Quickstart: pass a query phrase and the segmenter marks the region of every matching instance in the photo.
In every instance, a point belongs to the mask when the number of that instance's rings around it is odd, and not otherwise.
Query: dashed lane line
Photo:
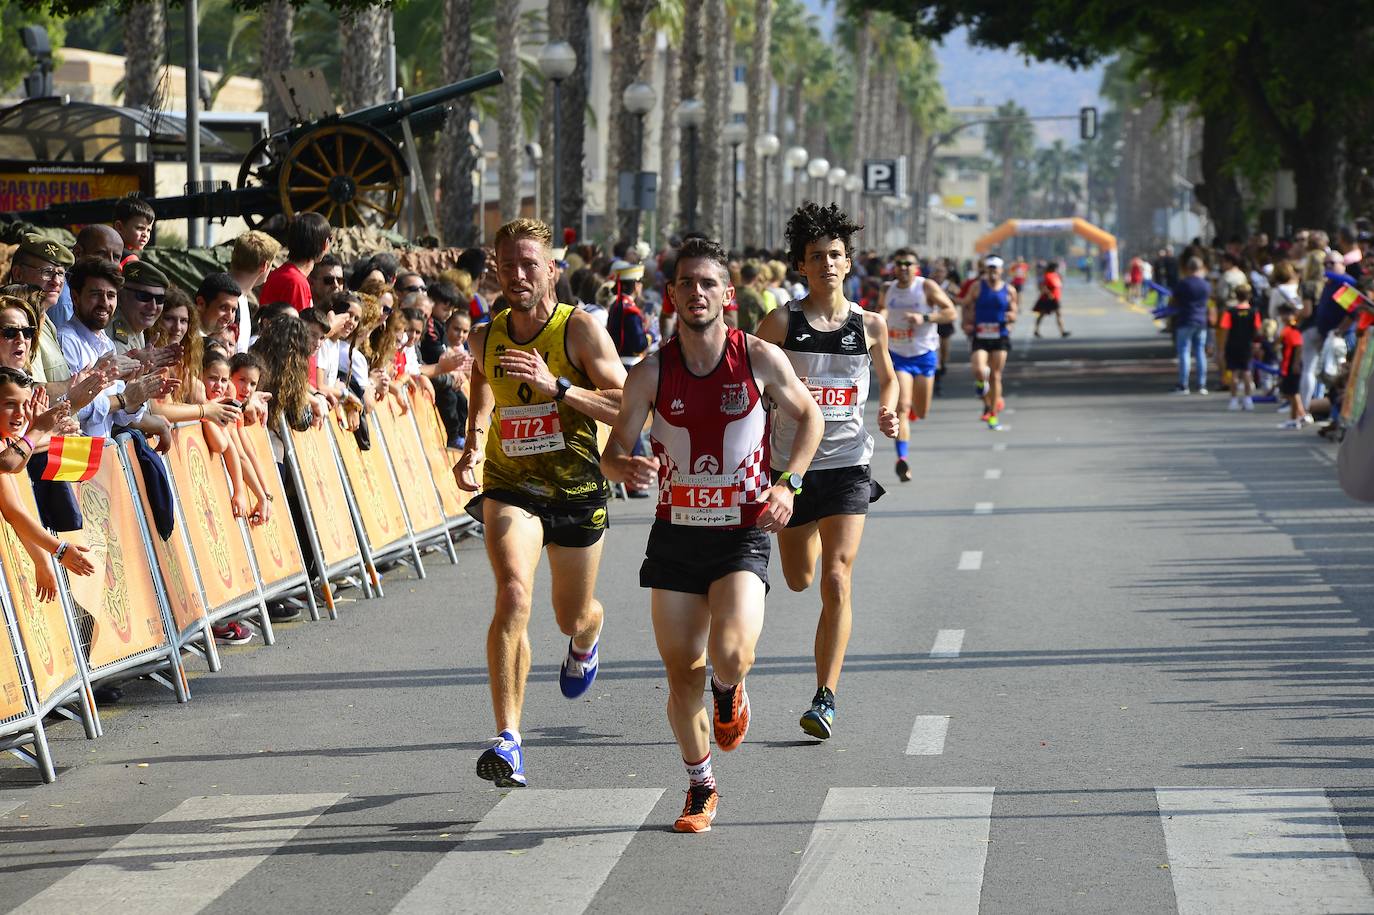
[[[975,571],[981,569],[983,558],[983,551],[963,551],[960,556],[958,567],[958,571]]]
[[[957,658],[960,654],[966,630],[960,629],[940,629],[930,652],[930,658]]]

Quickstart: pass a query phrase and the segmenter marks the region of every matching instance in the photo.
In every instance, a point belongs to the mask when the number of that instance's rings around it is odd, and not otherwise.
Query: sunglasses
[[[7,340],[14,340],[21,336],[25,339],[31,341],[35,339],[37,331],[32,327],[7,326],[0,329],[0,338]]]
[[[427,291],[427,286],[423,284],[413,285],[399,288],[398,291],[403,294]]]
[[[894,262],[896,266],[901,267],[912,267],[916,265],[916,262],[911,260],[899,260]]]
[[[342,287],[346,284],[344,278],[339,276],[326,275],[316,280],[322,285],[326,285]]]
[[[157,294],[143,290],[130,289],[129,291],[137,301],[145,303],[152,302],[159,305],[164,304],[165,298],[165,294]]]

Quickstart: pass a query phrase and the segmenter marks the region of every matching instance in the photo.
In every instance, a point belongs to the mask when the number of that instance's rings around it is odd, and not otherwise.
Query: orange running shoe
[[[709,831],[716,814],[719,796],[715,788],[707,785],[694,785],[689,787],[683,811],[674,824],[674,831],[686,833],[699,833]]]
[[[728,752],[736,748],[742,741],[749,728],[750,710],[748,697],[743,681],[726,691],[718,691],[712,681],[711,688],[714,700],[713,731],[716,744],[720,750]]]

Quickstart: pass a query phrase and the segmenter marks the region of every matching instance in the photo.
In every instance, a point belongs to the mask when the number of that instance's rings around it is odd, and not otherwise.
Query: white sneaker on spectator
[[[1252,412],[1256,408],[1252,397],[1246,396],[1242,401],[1242,410]]]
[[[1171,393],[1176,396],[1186,396],[1190,394],[1189,389],[1185,388],[1175,388]]]
[[[1241,408],[1241,403],[1239,398],[1233,396],[1228,403],[1228,411],[1239,411]]]
[[[1303,425],[1311,425],[1315,423],[1314,417],[1310,413],[1303,415],[1302,422]]]
[[[1208,389],[1204,387],[1200,387],[1197,392],[1200,395],[1206,396],[1210,393]]]

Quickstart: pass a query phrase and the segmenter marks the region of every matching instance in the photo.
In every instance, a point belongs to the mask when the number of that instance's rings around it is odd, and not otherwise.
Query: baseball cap
[[[995,255],[986,257],[984,261],[984,266],[988,268],[1000,268],[1004,266],[1003,259]]]

